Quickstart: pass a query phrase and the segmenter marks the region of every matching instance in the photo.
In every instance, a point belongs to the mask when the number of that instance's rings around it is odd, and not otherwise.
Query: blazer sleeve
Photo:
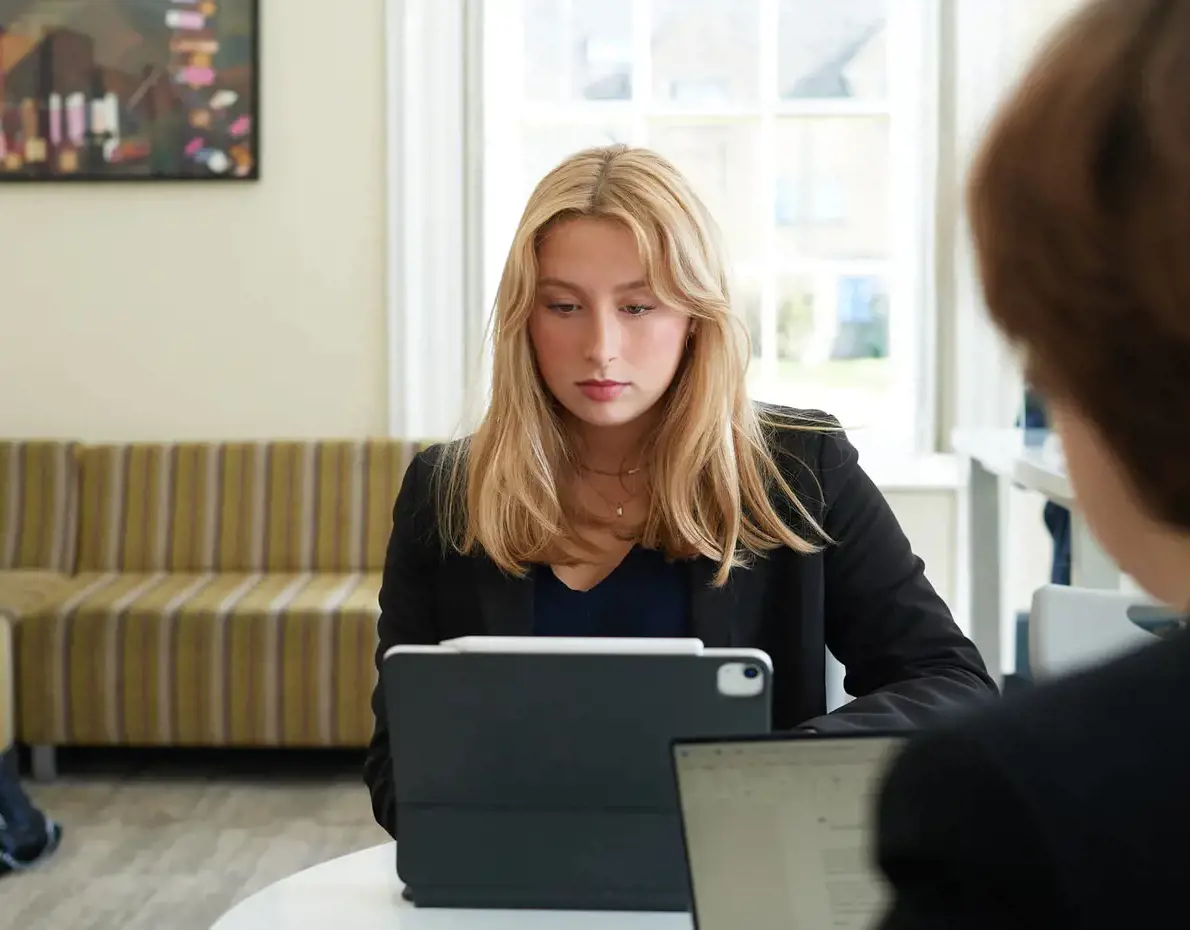
[[[983,741],[950,731],[915,739],[893,764],[878,798],[876,816],[876,858],[892,892],[881,930],[1022,930],[1073,926],[1080,921],[1063,902],[1051,848],[1034,812],[1036,805]]]
[[[822,527],[834,542],[824,550],[824,622],[827,647],[846,669],[845,690],[856,699],[831,714],[806,721],[805,726],[823,732],[915,729],[990,698],[998,693],[974,644],[961,633],[944,602],[925,577],[923,561],[915,555],[888,502],[859,464],[857,452],[841,430],[823,433],[818,472],[825,509]]]
[[[400,644],[433,644],[439,641],[434,595],[435,576],[441,559],[436,522],[431,516],[433,501],[431,488],[432,466],[427,460],[430,450],[416,457],[407,469],[394,507],[392,532],[388,546],[379,600],[378,643],[375,658],[378,675],[371,702],[375,722],[373,735],[365,757],[364,780],[370,790],[372,806],[377,823],[396,839],[397,821],[392,761],[383,685],[379,675],[384,655],[390,647]]]

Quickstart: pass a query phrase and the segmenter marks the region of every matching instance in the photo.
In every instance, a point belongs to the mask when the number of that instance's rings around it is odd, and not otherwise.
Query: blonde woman
[[[432,448],[411,464],[399,494],[380,600],[378,660],[398,643],[428,644],[463,635],[693,636],[710,646],[753,646],[767,651],[774,663],[774,728],[910,728],[996,693],[981,660],[929,583],[886,501],[860,467],[838,424],[824,414],[754,405],[746,392],[747,335],[733,309],[714,225],[682,175],[651,151],[616,146],[579,152],[548,174],[532,194],[513,241],[495,302],[492,402],[475,434],[464,441]],[[397,830],[384,702],[378,689],[372,701],[377,725],[365,768],[377,820],[392,836]],[[857,700],[825,716],[825,650],[828,646],[847,668],[846,688]]]

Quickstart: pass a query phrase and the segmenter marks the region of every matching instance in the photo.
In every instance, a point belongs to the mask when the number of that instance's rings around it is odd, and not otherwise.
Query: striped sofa
[[[420,445],[393,440],[77,446],[69,457],[74,491],[57,510],[69,524],[60,531],[65,560],[22,586],[17,571],[0,571],[0,604],[7,586],[13,588],[17,666],[17,737],[45,756],[47,747],[70,745],[301,746],[365,746],[370,736],[377,600],[394,501],[406,466]],[[9,498],[29,496],[33,476],[25,471],[25,489],[8,489]]]
[[[69,574],[73,571],[76,539],[78,478],[77,445],[69,442],[0,442],[0,746],[5,746],[18,736],[16,620],[46,603],[69,582]]]

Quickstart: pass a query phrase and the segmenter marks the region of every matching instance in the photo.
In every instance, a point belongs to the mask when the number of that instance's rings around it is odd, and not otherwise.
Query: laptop
[[[874,794],[887,767],[905,740],[905,734],[815,735],[712,740],[677,740],[672,748],[696,930],[869,930],[881,920],[888,898],[884,883],[872,859]]]
[[[712,735],[722,737],[768,732],[771,727],[771,661],[755,649],[705,649],[699,640],[474,637],[431,646],[397,646],[385,653],[382,674],[392,752],[398,828],[396,867],[409,899],[419,907],[525,908],[578,910],[687,911],[691,903],[670,750],[673,738]]]

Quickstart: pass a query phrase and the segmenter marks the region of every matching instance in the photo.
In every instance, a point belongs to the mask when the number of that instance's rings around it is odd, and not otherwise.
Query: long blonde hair
[[[544,235],[558,222],[575,217],[604,217],[622,222],[637,238],[649,285],[664,304],[686,311],[697,323],[689,349],[662,404],[666,407],[647,451],[651,474],[648,516],[633,538],[676,559],[702,555],[717,562],[716,585],[725,583],[732,568],[747,563],[752,556],[783,546],[808,554],[830,540],[781,474],[770,445],[773,428],[812,429],[821,426],[773,413],[760,415],[747,395],[746,373],[750,348],[747,330],[732,309],[716,226],[684,177],[667,160],[648,150],[619,145],[583,150],[547,173],[530,196],[506,260],[491,321],[493,356],[491,401],[474,435],[449,446],[443,461],[439,514],[443,541],[463,553],[481,551],[507,573],[522,576],[533,563],[556,560],[561,541],[575,541],[577,526],[563,490],[578,468],[574,442],[536,368],[527,328],[537,292],[537,249]],[[781,500],[818,539],[806,539],[780,517]]]

